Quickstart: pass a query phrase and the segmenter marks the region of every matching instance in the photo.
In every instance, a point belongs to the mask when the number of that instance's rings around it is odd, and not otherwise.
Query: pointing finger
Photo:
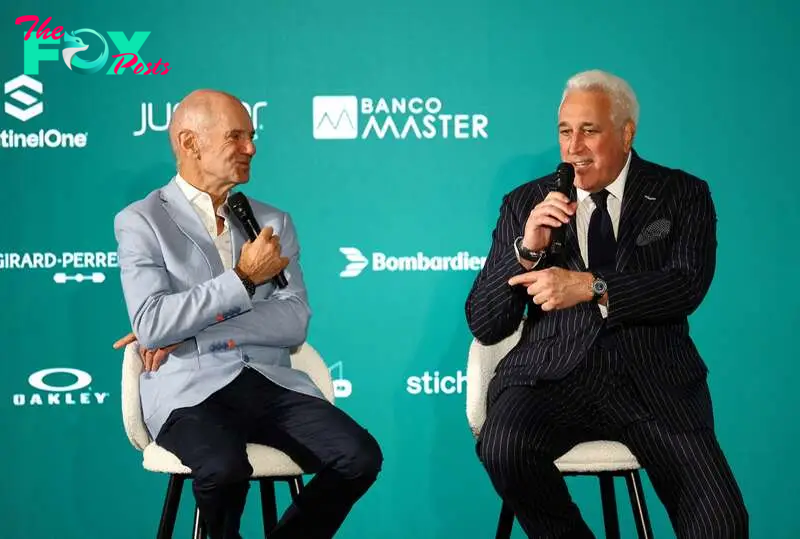
[[[512,286],[519,284],[523,284],[528,285],[532,284],[537,281],[540,277],[540,272],[536,271],[532,271],[517,275],[508,280],[508,284]]]

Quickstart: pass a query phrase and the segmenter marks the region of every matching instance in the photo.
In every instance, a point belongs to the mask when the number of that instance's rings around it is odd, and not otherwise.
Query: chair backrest
[[[126,346],[123,357],[121,403],[124,429],[132,445],[139,450],[144,450],[152,441],[144,422],[139,391],[139,379],[144,367],[138,349],[138,343],[134,342]],[[313,382],[320,389],[327,400],[334,404],[334,390],[330,372],[319,353],[309,343],[305,343],[299,347],[293,350],[291,355],[292,367],[307,373]]]
[[[293,350],[291,356],[292,368],[305,372],[322,392],[326,399],[332,403],[335,403],[334,388],[330,371],[321,356],[311,345],[306,342],[298,348]]]
[[[122,378],[121,399],[123,423],[126,433],[132,445],[142,451],[152,440],[146,428],[142,412],[139,390],[139,379],[144,367],[138,349],[138,342],[127,344],[124,353],[122,371]]]
[[[516,331],[498,343],[491,345],[485,345],[473,338],[468,352],[467,371],[466,412],[468,423],[474,436],[478,436],[486,418],[486,396],[489,383],[498,364],[520,340],[524,319]]]

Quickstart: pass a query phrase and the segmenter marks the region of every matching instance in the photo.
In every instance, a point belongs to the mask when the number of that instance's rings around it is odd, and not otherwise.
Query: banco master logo
[[[44,102],[42,98],[44,87],[41,82],[27,75],[23,74],[4,82],[4,91],[5,95],[4,110],[5,114],[23,123],[42,115],[44,111]],[[29,132],[18,132],[14,129],[1,129],[0,134],[0,147],[4,149],[29,148],[84,148],[87,143],[87,133],[67,133],[54,128],[42,128],[37,131]],[[23,91],[23,88],[31,92]]]
[[[71,368],[49,368],[35,372],[28,377],[28,383],[32,388],[24,392],[13,394],[12,401],[15,406],[50,406],[103,404],[109,396],[109,392],[98,392],[91,387],[92,379],[90,374],[82,370]]]
[[[52,270],[52,279],[56,284],[79,283],[93,283],[97,284],[105,282],[106,278],[105,270],[118,267],[118,257],[116,252],[68,252],[56,253],[50,252],[0,253],[0,277],[5,271],[20,270],[29,271]]]
[[[313,135],[315,139],[386,139],[488,139],[488,117],[482,114],[444,112],[443,101],[439,97],[383,98],[374,99],[365,97],[359,98],[355,96],[315,96],[312,101]]]
[[[140,105],[140,111],[139,128],[132,133],[135,138],[144,135],[149,132],[162,132],[167,131],[173,115],[179,103],[171,103],[159,104],[151,102],[142,102]],[[258,132],[264,130],[263,118],[264,112],[259,109],[267,108],[267,101],[257,101],[252,105],[242,100],[242,104],[246,109],[251,119],[256,133],[253,140],[258,140]]]
[[[340,252],[347,258],[347,265],[340,273],[340,277],[350,278],[359,276],[367,267],[371,267],[372,271],[379,272],[387,271],[392,272],[463,271],[479,271],[485,263],[486,257],[470,255],[466,250],[450,256],[430,256],[420,252],[413,256],[392,256],[382,252],[372,252],[368,258],[358,249],[354,247],[339,247]]]

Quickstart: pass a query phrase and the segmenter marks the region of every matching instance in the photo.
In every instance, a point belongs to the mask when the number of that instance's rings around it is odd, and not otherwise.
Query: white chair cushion
[[[303,475],[303,471],[288,455],[271,447],[255,444],[246,444],[248,459],[253,469],[252,477],[277,477]],[[191,473],[191,469],[181,463],[177,456],[152,441],[143,451],[143,467],[147,470],[156,472],[187,475]]]
[[[496,344],[486,346],[473,338],[468,353],[467,372],[466,411],[468,423],[474,436],[478,437],[486,418],[486,395],[488,386],[499,363],[519,341],[524,323],[524,319],[515,332]],[[618,442],[604,441],[593,441],[577,445],[556,461],[556,465],[563,473],[615,471],[640,469],[640,465],[635,457],[626,446]]]
[[[131,343],[125,349],[123,358],[122,379],[122,412],[125,431],[132,445],[143,452],[143,468],[150,471],[174,474],[190,474],[191,470],[180,462],[177,456],[156,444],[150,437],[143,420],[139,392],[139,377],[143,369],[143,364],[136,343]],[[246,448],[249,461],[254,471],[252,477],[277,477],[303,475],[303,471],[295,462],[284,453],[268,446],[249,443]],[[306,372],[330,402],[334,404],[334,391],[330,372],[318,352],[308,342],[291,351],[292,366],[297,369]]]
[[[578,444],[554,463],[562,473],[573,472],[596,472],[630,470],[640,469],[640,465],[636,458],[624,444],[611,441],[594,441]]]
[[[500,362],[518,342],[522,332],[523,324],[521,324],[514,333],[501,341],[493,345],[485,345],[474,339],[471,344],[468,352],[466,402],[466,413],[469,426],[474,436],[478,436],[486,418],[486,394],[489,383],[493,377],[495,369]]]

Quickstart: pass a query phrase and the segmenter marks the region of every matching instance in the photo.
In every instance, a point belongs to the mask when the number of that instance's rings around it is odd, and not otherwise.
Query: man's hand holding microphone
[[[561,164],[557,172],[557,189],[549,192],[545,199],[535,206],[527,218],[520,246],[533,252],[541,253],[556,246],[559,255],[563,253],[564,233],[567,224],[577,211],[577,201],[570,201],[568,196],[574,177],[574,171],[569,164]],[[530,271],[538,263],[519,257],[520,263],[528,272],[512,277],[508,282],[510,286],[524,285],[535,304],[540,305],[543,311],[565,309],[593,299],[592,286],[594,276],[587,272],[575,272],[556,266],[538,271]],[[603,304],[606,300],[605,295],[599,302]]]
[[[287,267],[289,263],[289,258],[281,256],[281,248],[279,236],[273,234],[273,228],[268,226],[261,230],[253,241],[248,241],[242,246],[240,258],[234,269],[239,276],[249,279],[256,286],[272,279]]]

